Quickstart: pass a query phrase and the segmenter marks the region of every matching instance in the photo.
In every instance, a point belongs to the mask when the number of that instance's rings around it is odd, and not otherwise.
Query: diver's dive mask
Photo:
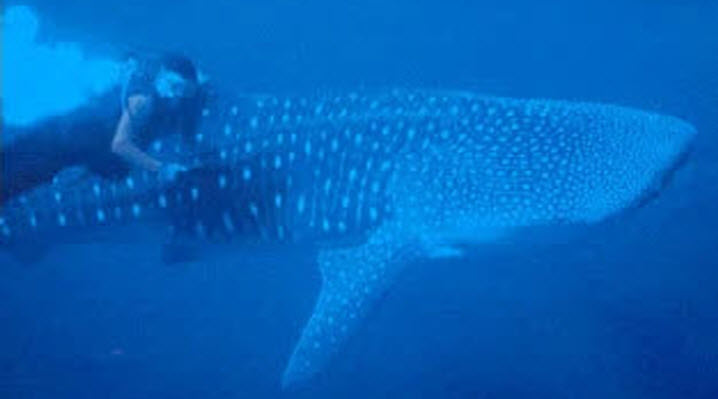
[[[154,82],[155,88],[159,96],[164,99],[178,100],[192,97],[196,89],[195,85],[191,82],[188,81],[177,73],[163,67],[158,74]]]

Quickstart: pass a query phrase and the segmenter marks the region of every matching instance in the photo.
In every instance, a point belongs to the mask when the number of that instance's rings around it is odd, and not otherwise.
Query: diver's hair
[[[192,61],[188,57],[181,54],[173,53],[169,53],[161,56],[161,65],[165,68],[180,75],[183,78],[194,83],[198,83],[198,75],[197,70]]]

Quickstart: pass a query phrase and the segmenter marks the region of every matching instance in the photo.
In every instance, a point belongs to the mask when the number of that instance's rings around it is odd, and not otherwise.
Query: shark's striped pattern
[[[79,191],[62,186],[45,188],[8,206],[0,227],[5,239],[76,225],[111,224],[126,217],[139,218],[164,210],[179,228],[201,235],[222,234],[318,245],[323,284],[319,300],[284,373],[284,385],[303,381],[320,371],[338,350],[380,293],[387,289],[404,266],[417,257],[458,256],[457,243],[480,242],[530,226],[598,221],[627,207],[652,192],[683,155],[695,132],[692,126],[676,118],[609,105],[484,97],[465,93],[435,93],[394,91],[370,95],[320,96],[312,98],[262,98],[226,103],[205,111],[206,122],[190,153],[170,143],[158,143],[154,149],[161,156],[187,155],[204,165],[167,186],[140,172],[123,182],[109,183],[90,179],[74,185]]]

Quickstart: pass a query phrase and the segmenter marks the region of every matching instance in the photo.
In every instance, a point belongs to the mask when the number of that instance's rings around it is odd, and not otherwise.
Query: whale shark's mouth
[[[626,209],[640,209],[653,203],[660,195],[675,179],[679,171],[685,167],[689,160],[694,148],[694,144],[690,140],[677,155],[674,162],[670,164],[664,169],[658,172],[649,186],[641,196],[637,198],[634,204]]]

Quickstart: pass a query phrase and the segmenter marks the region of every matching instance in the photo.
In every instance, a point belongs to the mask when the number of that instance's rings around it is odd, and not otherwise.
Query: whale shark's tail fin
[[[283,387],[289,387],[306,381],[323,369],[326,364],[349,337],[376,300],[389,288],[404,265],[417,258],[422,252],[418,242],[407,242],[405,237],[388,228],[382,228],[375,232],[365,244],[356,247],[321,251],[318,257],[322,278],[322,286],[318,301],[286,368],[282,380]]]

